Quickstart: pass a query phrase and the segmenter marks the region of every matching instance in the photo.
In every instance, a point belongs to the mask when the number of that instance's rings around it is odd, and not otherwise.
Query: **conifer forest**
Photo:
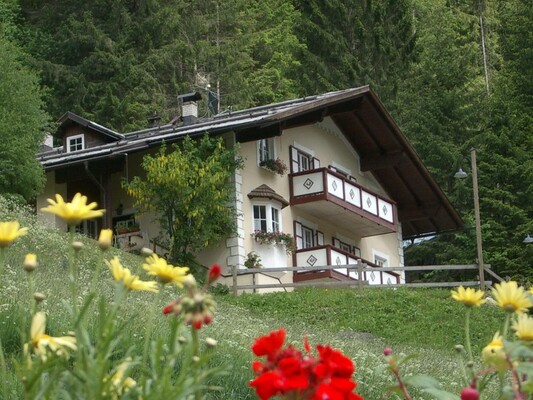
[[[460,167],[470,174],[470,148],[477,151],[481,223],[485,261],[501,276],[509,276],[526,284],[533,282],[533,244],[522,243],[527,234],[533,235],[533,2],[529,0],[93,0],[0,0],[0,192],[13,192],[30,201],[42,187],[43,179],[34,155],[43,132],[53,130],[54,122],[68,110],[121,132],[144,128],[148,117],[156,112],[167,122],[178,114],[177,94],[200,90],[205,99],[200,111],[206,114],[230,108],[237,109],[369,84],[379,96],[434,177],[464,218],[466,230],[405,243],[406,265],[451,264],[473,264],[476,259],[472,179],[454,180],[454,174]],[[215,110],[207,105],[208,95],[219,100]]]

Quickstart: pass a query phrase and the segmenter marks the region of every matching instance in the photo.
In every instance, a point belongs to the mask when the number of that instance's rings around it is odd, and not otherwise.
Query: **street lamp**
[[[533,237],[531,237],[528,233],[527,236],[524,238],[523,243],[525,244],[529,244],[533,243]]]
[[[477,166],[476,155],[476,151],[473,147],[471,150],[471,159],[473,183],[474,208],[475,214],[476,236],[478,265],[479,271],[480,289],[485,291],[484,267],[482,245],[482,238],[480,218],[479,196],[478,187]],[[460,179],[467,177],[467,173],[460,168],[458,172],[453,177]]]

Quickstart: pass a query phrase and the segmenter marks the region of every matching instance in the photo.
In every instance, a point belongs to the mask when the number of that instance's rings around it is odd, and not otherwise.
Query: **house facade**
[[[292,273],[268,273],[270,267],[342,265],[353,264],[362,259],[368,266],[363,278],[369,284],[403,283],[403,275],[393,272],[373,272],[372,267],[404,266],[402,243],[404,238],[455,230],[462,226],[461,219],[375,94],[366,86],[234,112],[226,112],[208,119],[198,119],[196,104],[198,93],[180,96],[183,102],[182,117],[162,126],[155,118],[150,128],[134,132],[118,133],[71,113],[64,114],[55,135],[63,145],[38,154],[47,178],[44,192],[36,201],[39,210],[55,192],[69,199],[77,192],[83,193],[108,211],[102,219],[86,223],[80,230],[94,237],[101,227],[113,227],[117,235],[117,243],[126,250],[146,246],[165,252],[157,246],[159,230],[153,215],[139,215],[133,207],[133,200],[121,187],[121,181],[144,175],[140,164],[144,155],[155,153],[162,143],[178,142],[186,136],[196,137],[208,134],[223,137],[227,146],[239,145],[239,151],[245,161],[245,167],[237,172],[234,181],[237,234],[198,254],[198,260],[206,265],[216,263],[226,267],[236,266],[240,269],[260,264],[266,273],[254,276],[255,283],[294,282],[312,279],[345,280],[358,278],[356,272],[340,267],[336,270]],[[274,245],[268,242],[276,232],[294,236],[296,248],[290,253],[283,242]],[[43,213],[42,217],[61,227],[61,222],[53,215]]]

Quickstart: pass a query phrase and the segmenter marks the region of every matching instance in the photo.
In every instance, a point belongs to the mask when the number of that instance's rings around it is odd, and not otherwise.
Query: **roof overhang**
[[[350,89],[248,109],[217,116],[207,121],[201,121],[192,125],[182,126],[167,125],[123,135],[115,136],[120,141],[73,153],[60,153],[55,150],[39,155],[39,160],[46,170],[58,169],[85,162],[143,150],[165,143],[177,142],[187,136],[216,135],[231,131],[235,132],[237,141],[244,142],[280,135],[286,129],[320,122],[328,116],[332,119],[361,158],[360,166],[362,171],[371,172],[391,198],[396,202],[404,238],[433,234],[461,229],[463,225],[461,218],[442,190],[430,174],[415,151],[376,95],[369,87]],[[82,118],[67,112],[69,118]],[[82,119],[101,128],[106,128]]]

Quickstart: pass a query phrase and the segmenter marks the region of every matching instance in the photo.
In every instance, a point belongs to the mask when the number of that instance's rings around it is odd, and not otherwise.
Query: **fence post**
[[[237,266],[233,265],[232,267],[231,265],[232,270],[233,286],[232,285],[233,291],[232,289],[234,297],[235,296],[237,296]]]
[[[363,283],[362,277],[363,271],[363,265],[360,260],[357,260],[357,264],[358,280],[358,289],[362,289]]]

